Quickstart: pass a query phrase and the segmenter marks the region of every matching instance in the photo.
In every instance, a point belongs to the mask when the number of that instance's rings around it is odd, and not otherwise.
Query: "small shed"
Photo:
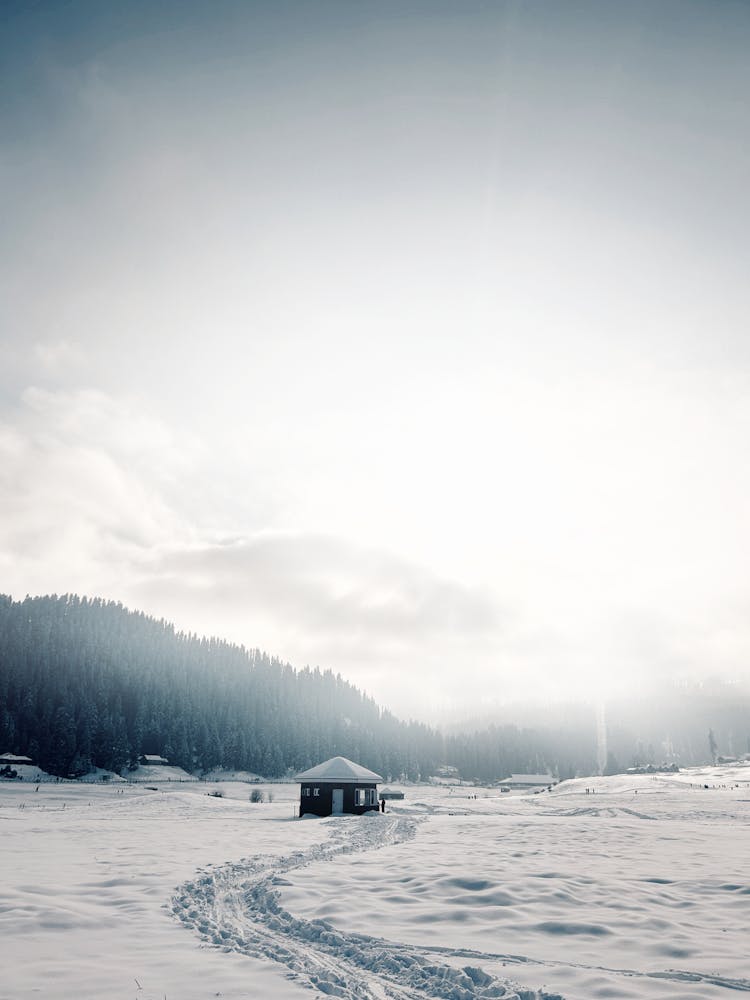
[[[380,775],[344,757],[337,756],[297,775],[297,779],[301,785],[299,815],[310,814],[321,816],[349,814],[361,814],[378,808],[377,783],[383,780]]]
[[[142,754],[139,758],[139,763],[144,766],[170,766],[170,762],[165,758],[159,755],[151,754]]]
[[[511,774],[509,778],[504,779],[499,783],[502,788],[508,788],[527,789],[551,786],[557,783],[556,779],[550,774]]]
[[[403,800],[405,797],[405,793],[401,790],[396,790],[384,787],[381,790],[379,794],[381,799],[388,800]]]
[[[19,765],[33,765],[33,760],[28,756],[9,753],[0,754],[0,767]]]

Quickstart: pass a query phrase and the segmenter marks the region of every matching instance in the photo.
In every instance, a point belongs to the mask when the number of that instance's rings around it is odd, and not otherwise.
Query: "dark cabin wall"
[[[300,807],[299,815],[310,814],[321,816],[328,816],[332,814],[333,788],[343,788],[343,813],[359,815],[378,808],[378,805],[355,806],[355,789],[374,789],[377,793],[377,785],[372,783],[311,782],[301,784]],[[318,795],[313,794],[317,787]],[[309,795],[304,794],[309,789]]]

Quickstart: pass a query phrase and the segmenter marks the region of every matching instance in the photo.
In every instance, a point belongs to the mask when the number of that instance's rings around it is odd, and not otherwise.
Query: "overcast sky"
[[[470,703],[642,687],[658,677],[748,677],[750,662],[750,345],[748,330],[750,4],[728,0],[639,2],[231,2],[5,0],[0,9],[0,333],[0,590],[14,595],[74,592],[111,598],[193,630],[263,648],[295,664],[333,668],[397,711],[426,717]]]

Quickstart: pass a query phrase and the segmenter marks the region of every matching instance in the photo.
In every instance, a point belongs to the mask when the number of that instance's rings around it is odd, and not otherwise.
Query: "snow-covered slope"
[[[0,779],[0,785],[4,785],[13,781],[22,781],[38,783],[41,782],[56,782],[59,780],[53,775],[51,775],[35,765],[19,764],[15,764],[12,768],[16,773],[16,779],[8,779],[4,778]]]
[[[454,790],[449,797],[433,788],[413,789],[411,804],[392,803],[391,815],[428,814],[430,822],[420,827],[412,850],[384,849],[373,863],[342,858],[329,865],[314,864],[289,876],[280,896],[282,905],[300,919],[316,917],[353,934],[379,932],[412,948],[422,948],[452,963],[474,962],[489,974],[503,974],[529,987],[553,989],[569,1000],[611,997],[713,1000],[738,990],[750,991],[750,966],[743,934],[750,908],[750,769],[707,768],[677,775],[596,777],[567,782],[551,793],[498,796],[497,791]],[[367,905],[363,907],[357,891],[367,877]]]
[[[189,782],[198,781],[197,777],[177,766],[154,764],[140,765],[126,773],[127,780],[135,782]]]
[[[579,779],[536,795],[463,788],[409,787],[406,801],[391,803],[385,816],[341,817],[305,822],[294,820],[298,790],[295,784],[273,786],[274,803],[252,804],[247,784],[160,784],[157,792],[139,785],[101,786],[7,783],[0,785],[0,947],[3,953],[0,1000],[131,997],[135,1000],[310,997],[310,989],[347,1000],[401,1000],[556,997],[572,1000],[716,1000],[750,991],[746,936],[750,897],[750,768],[719,768],[669,775]]]

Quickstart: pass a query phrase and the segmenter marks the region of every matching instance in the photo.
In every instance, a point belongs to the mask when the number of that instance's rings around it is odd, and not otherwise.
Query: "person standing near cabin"
[[[385,799],[383,796],[380,801],[380,809],[382,813],[385,813]]]

